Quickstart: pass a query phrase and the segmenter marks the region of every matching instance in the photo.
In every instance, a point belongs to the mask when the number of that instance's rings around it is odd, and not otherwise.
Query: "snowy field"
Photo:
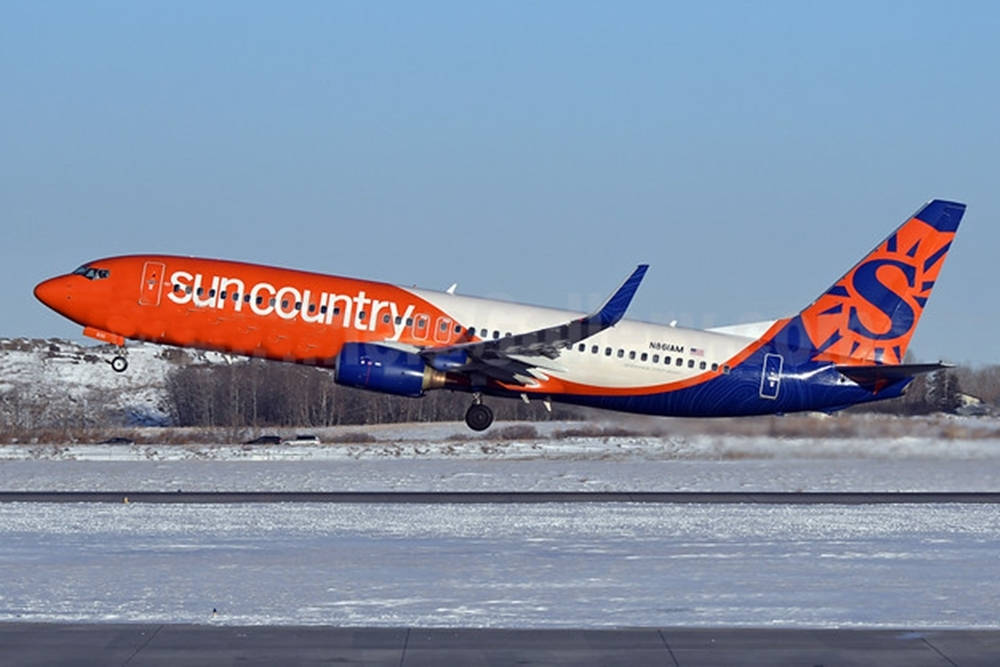
[[[707,626],[997,628],[1000,593],[1000,512],[995,505],[915,505],[809,506],[594,504],[485,505],[269,504],[256,505],[31,504],[0,504],[0,621],[95,621],[487,627]],[[238,491],[1000,491],[1000,442],[989,437],[778,438],[697,434],[554,438],[540,426],[537,438],[497,440],[455,437],[456,425],[374,428],[375,441],[365,444],[241,446],[225,445],[0,445],[0,490]]]
[[[915,491],[1000,492],[1000,461],[911,459],[895,460],[840,459],[742,460],[730,461],[428,460],[394,459],[349,461],[132,461],[54,460],[0,461],[0,490],[13,491],[490,491],[760,491],[786,492],[853,491]]]
[[[398,626],[542,627],[709,626],[968,628],[998,626],[1000,515],[991,505],[828,506],[650,505],[619,503],[498,506],[430,505],[95,505],[10,504],[0,506],[0,567],[0,620],[181,622],[240,624],[314,624]]]
[[[436,424],[369,427],[364,432],[373,442],[314,445],[214,445],[208,444],[62,445],[0,444],[0,490],[191,491],[609,491],[1000,491],[1000,440],[990,437],[947,438],[913,436],[797,438],[697,433],[587,437],[552,437],[558,428],[581,427],[578,423],[533,424],[536,437],[501,439],[470,435],[462,424]],[[349,440],[359,427],[341,427],[321,435]],[[969,432],[996,430],[996,420],[961,426]]]

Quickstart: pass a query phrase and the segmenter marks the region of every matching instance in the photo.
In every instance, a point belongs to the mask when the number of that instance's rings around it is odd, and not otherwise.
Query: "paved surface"
[[[996,666],[1000,660],[1000,631],[813,630],[741,629],[507,630],[464,629],[352,628],[274,626],[233,627],[227,626],[97,624],[13,624],[0,624],[0,663],[7,665],[169,665],[173,667],[212,664],[357,664],[414,667],[424,665],[661,665],[667,667],[714,665],[802,665],[806,667],[844,665],[879,665],[883,667],[960,666]]]
[[[0,502],[77,503],[168,503],[191,504],[298,503],[434,504],[561,503],[610,503],[615,502],[693,504],[761,504],[796,505],[836,504],[840,505],[946,503],[1000,504],[1000,493],[972,492],[951,493],[947,492],[806,492],[802,493],[780,492],[770,493],[748,492],[393,492],[147,492],[114,491],[110,492],[87,492],[9,491],[0,493]]]

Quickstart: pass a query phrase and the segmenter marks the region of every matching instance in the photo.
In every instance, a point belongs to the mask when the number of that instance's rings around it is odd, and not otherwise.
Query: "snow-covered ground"
[[[329,429],[322,435],[349,441],[345,444],[307,445],[100,445],[86,444],[42,445],[0,444],[0,490],[142,490],[433,491],[1000,491],[1000,440],[992,438],[947,439],[938,437],[804,438],[677,433],[669,435],[555,436],[560,431],[580,424],[552,423],[533,425],[531,437],[502,439],[470,435],[462,424],[435,424]],[[350,445],[351,435],[365,433],[372,442]]]
[[[553,627],[662,626],[732,626],[973,628],[998,627],[1000,516],[991,505],[791,506],[649,505],[620,503],[521,505],[100,505],[0,504],[0,620],[263,623],[411,626]]]
[[[1000,461],[1000,439],[949,439],[910,436],[882,438],[787,438],[762,436],[712,435],[570,437],[552,440],[545,436],[495,440],[474,437],[467,433],[450,434],[443,438],[427,437],[427,432],[442,429],[443,425],[411,425],[411,436],[405,439],[379,439],[368,443],[323,445],[306,444],[234,445],[191,444],[187,445],[142,444],[110,446],[87,444],[0,444],[0,461],[40,459],[54,460],[137,461],[221,460],[252,461],[347,461],[396,459],[419,460],[590,460],[611,461],[785,459],[907,459]]]
[[[485,505],[272,504],[250,505],[129,505],[0,503],[0,620],[186,622],[515,627],[699,626],[890,627],[948,628],[999,627],[995,601],[1000,599],[1000,513],[994,505],[927,505],[813,506],[594,504]],[[866,438],[795,438],[679,432],[662,435],[559,436],[560,425],[537,425],[536,434],[520,438],[471,437],[456,424],[367,428],[372,443],[322,445],[0,445],[0,490],[279,490],[542,491],[1000,491],[1000,441],[987,436],[996,425],[975,423],[970,438],[900,435]]]
[[[0,490],[151,491],[414,491],[907,491],[1000,492],[1000,465],[995,461],[971,460],[874,460],[842,459],[826,460],[634,461],[396,459],[347,461],[92,461],[38,460],[0,461]]]
[[[53,415],[66,414],[91,415],[99,423],[109,414],[121,423],[140,424],[162,424],[168,421],[164,387],[168,374],[178,366],[178,362],[221,363],[226,359],[222,354],[192,350],[180,350],[140,343],[130,344],[127,350],[131,371],[123,373],[112,372],[107,362],[120,351],[112,345],[87,346],[61,339],[39,340],[0,338],[0,394],[11,392],[33,404],[31,416],[22,418],[29,424],[54,422]],[[36,401],[44,397],[46,410],[39,412]]]

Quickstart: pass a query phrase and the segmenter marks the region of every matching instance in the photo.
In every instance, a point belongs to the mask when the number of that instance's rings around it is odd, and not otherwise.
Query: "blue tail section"
[[[832,411],[860,403],[900,396],[915,373],[927,371],[926,365],[901,365],[911,338],[931,292],[965,210],[965,204],[936,199],[923,206],[797,316],[775,324],[770,331],[722,367],[719,372],[708,372],[676,389],[625,396],[562,396],[559,400],[598,407],[649,414],[688,416],[731,416],[817,410]]]

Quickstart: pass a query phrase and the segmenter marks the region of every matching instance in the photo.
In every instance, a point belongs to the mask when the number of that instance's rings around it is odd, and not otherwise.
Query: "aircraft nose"
[[[34,290],[34,294],[37,299],[49,307],[57,310],[69,297],[70,292],[67,280],[65,276],[61,276],[43,281],[36,286]]]

